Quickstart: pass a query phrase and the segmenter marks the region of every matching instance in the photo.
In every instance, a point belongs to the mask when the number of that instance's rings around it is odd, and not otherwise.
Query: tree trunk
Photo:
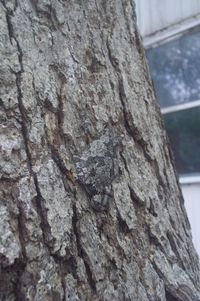
[[[160,113],[154,94],[142,46],[136,27],[135,9],[133,0],[53,0],[26,0],[0,0],[0,53],[1,157],[0,242],[1,273],[0,278],[0,299],[8,301],[19,300],[85,300],[182,301],[200,301],[200,280],[198,259],[192,244],[191,233]]]

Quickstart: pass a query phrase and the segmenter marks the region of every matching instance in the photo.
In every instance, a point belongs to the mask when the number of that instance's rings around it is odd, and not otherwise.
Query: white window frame
[[[154,47],[156,47],[161,44],[165,43],[173,39],[175,39],[182,35],[186,32],[200,25],[200,14],[198,14],[194,16],[176,24],[170,26],[161,30],[155,32],[143,38],[143,44],[145,48],[146,49]]]
[[[143,44],[146,50],[157,47],[158,46],[180,37],[184,34],[194,29],[195,27],[200,26],[200,14],[197,15],[162,30],[160,30],[150,35],[143,38]],[[197,99],[197,100],[186,103],[176,105],[167,107],[160,110],[163,115],[188,109],[198,107],[200,107],[200,99]],[[180,175],[179,177],[179,181],[181,185],[200,183],[200,174],[195,175],[193,174],[187,174],[185,175]]]
[[[161,108],[161,110],[162,114],[166,114],[175,112],[184,110],[197,107],[200,107],[200,100],[194,100],[196,101],[191,101],[187,103],[179,104],[180,105],[169,106],[165,108]]]

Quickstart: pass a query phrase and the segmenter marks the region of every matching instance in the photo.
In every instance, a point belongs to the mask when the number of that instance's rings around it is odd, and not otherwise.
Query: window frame
[[[143,38],[143,43],[144,47],[146,50],[150,48],[156,47],[167,42],[177,38],[199,26],[200,24],[200,14],[198,14],[190,18],[184,20],[178,23],[172,25],[168,27],[161,30],[159,30]]]
[[[150,35],[143,38],[143,44],[146,50],[157,47],[170,41],[177,39],[183,35],[190,32],[195,30],[198,27],[200,27],[200,14],[197,15],[176,24],[170,26],[162,30],[160,30]],[[161,108],[161,112],[163,115],[181,111],[197,107],[200,107],[200,99],[199,99],[185,103],[177,105]],[[200,174],[195,175],[193,174],[189,174],[181,175],[180,173],[179,177],[179,181],[181,185],[193,184],[200,183]]]

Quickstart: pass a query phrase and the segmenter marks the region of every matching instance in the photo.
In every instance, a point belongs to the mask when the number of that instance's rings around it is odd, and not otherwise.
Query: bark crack
[[[124,164],[125,170],[126,170],[128,175],[130,176],[130,171],[129,173],[128,165],[126,161],[124,154],[123,156],[123,151],[122,149],[119,153],[122,160]]]
[[[147,145],[147,143],[143,138],[140,132],[137,127],[133,123],[131,114],[127,109],[127,103],[128,103],[123,81],[122,74],[120,73],[122,73],[119,67],[119,63],[118,59],[112,56],[111,50],[110,48],[108,38],[106,43],[108,54],[109,60],[115,71],[118,79],[118,91],[119,99],[121,103],[122,107],[124,126],[128,135],[136,142],[140,150],[144,155],[144,156],[148,162],[149,162],[153,161],[147,150],[148,143]]]
[[[24,72],[23,57],[23,52],[17,39],[13,26],[11,19],[13,16],[13,11],[7,9],[5,5],[6,13],[6,17],[8,29],[10,39],[11,43],[13,38],[16,43],[18,54],[18,58],[20,69],[17,73],[13,70],[10,71],[15,75],[16,79],[18,105],[21,117],[21,129],[24,142],[25,151],[26,151],[28,170],[29,168],[29,173],[33,178],[36,191],[37,195],[35,199],[37,212],[40,218],[41,222],[41,227],[44,243],[49,249],[46,237],[48,232],[50,234],[50,227],[47,221],[44,211],[42,207],[42,202],[44,202],[39,187],[39,185],[36,173],[34,173],[33,168],[31,152],[29,148],[29,137],[27,124],[29,120],[28,119],[27,113],[23,103],[23,93],[21,87],[22,80],[22,76]]]
[[[76,240],[78,255],[81,259],[82,257],[85,266],[87,277],[88,282],[94,294],[96,294],[97,289],[96,288],[96,284],[92,271],[88,262],[88,257],[85,251],[82,246],[79,232],[80,232],[77,225],[78,223],[78,218],[76,205],[74,203],[73,208],[73,212],[72,223],[74,232],[76,239]]]
[[[28,121],[27,113],[24,107],[23,100],[23,93],[21,88],[22,78],[22,74],[24,73],[23,58],[23,52],[17,39],[14,30],[11,20],[13,15],[13,11],[7,9],[4,3],[3,3],[6,10],[6,17],[8,29],[9,37],[12,45],[12,39],[14,39],[16,43],[18,53],[18,57],[20,68],[18,72],[11,70],[11,72],[15,74],[16,80],[17,93],[18,105],[21,117],[21,129],[27,158],[27,162],[29,173],[33,178],[36,191],[37,194],[33,201],[35,204],[38,215],[40,218],[40,226],[42,231],[43,243],[46,248],[47,248],[49,255],[55,258],[51,252],[51,248],[53,247],[54,241],[51,234],[51,228],[48,222],[47,217],[47,213],[43,207],[42,202],[43,204],[44,200],[41,194],[39,186],[38,179],[36,174],[33,170],[33,166],[31,152],[29,148],[29,137],[27,125]],[[23,232],[22,215],[20,211],[18,218],[19,237],[22,249],[22,253],[24,258],[20,270],[20,275],[22,275],[25,270],[27,260],[26,255],[25,240],[23,236]],[[20,294],[20,277],[17,277],[16,284],[15,295],[17,299]],[[65,285],[65,281],[63,275],[61,275],[61,282],[64,296],[63,301],[66,299]],[[58,115],[58,123],[60,128],[62,124],[62,115]],[[58,108],[62,111],[62,106]]]

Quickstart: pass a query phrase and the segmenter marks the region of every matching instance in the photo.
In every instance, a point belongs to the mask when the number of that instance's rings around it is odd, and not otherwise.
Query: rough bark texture
[[[134,4],[132,0],[15,0],[0,0],[0,60],[1,150],[0,253],[1,266],[0,285],[0,300],[72,300],[106,300],[163,301],[167,300],[192,301],[200,300],[199,292],[200,286],[198,259],[192,244],[190,229],[173,165],[159,110],[156,102],[143,51],[136,27]]]

